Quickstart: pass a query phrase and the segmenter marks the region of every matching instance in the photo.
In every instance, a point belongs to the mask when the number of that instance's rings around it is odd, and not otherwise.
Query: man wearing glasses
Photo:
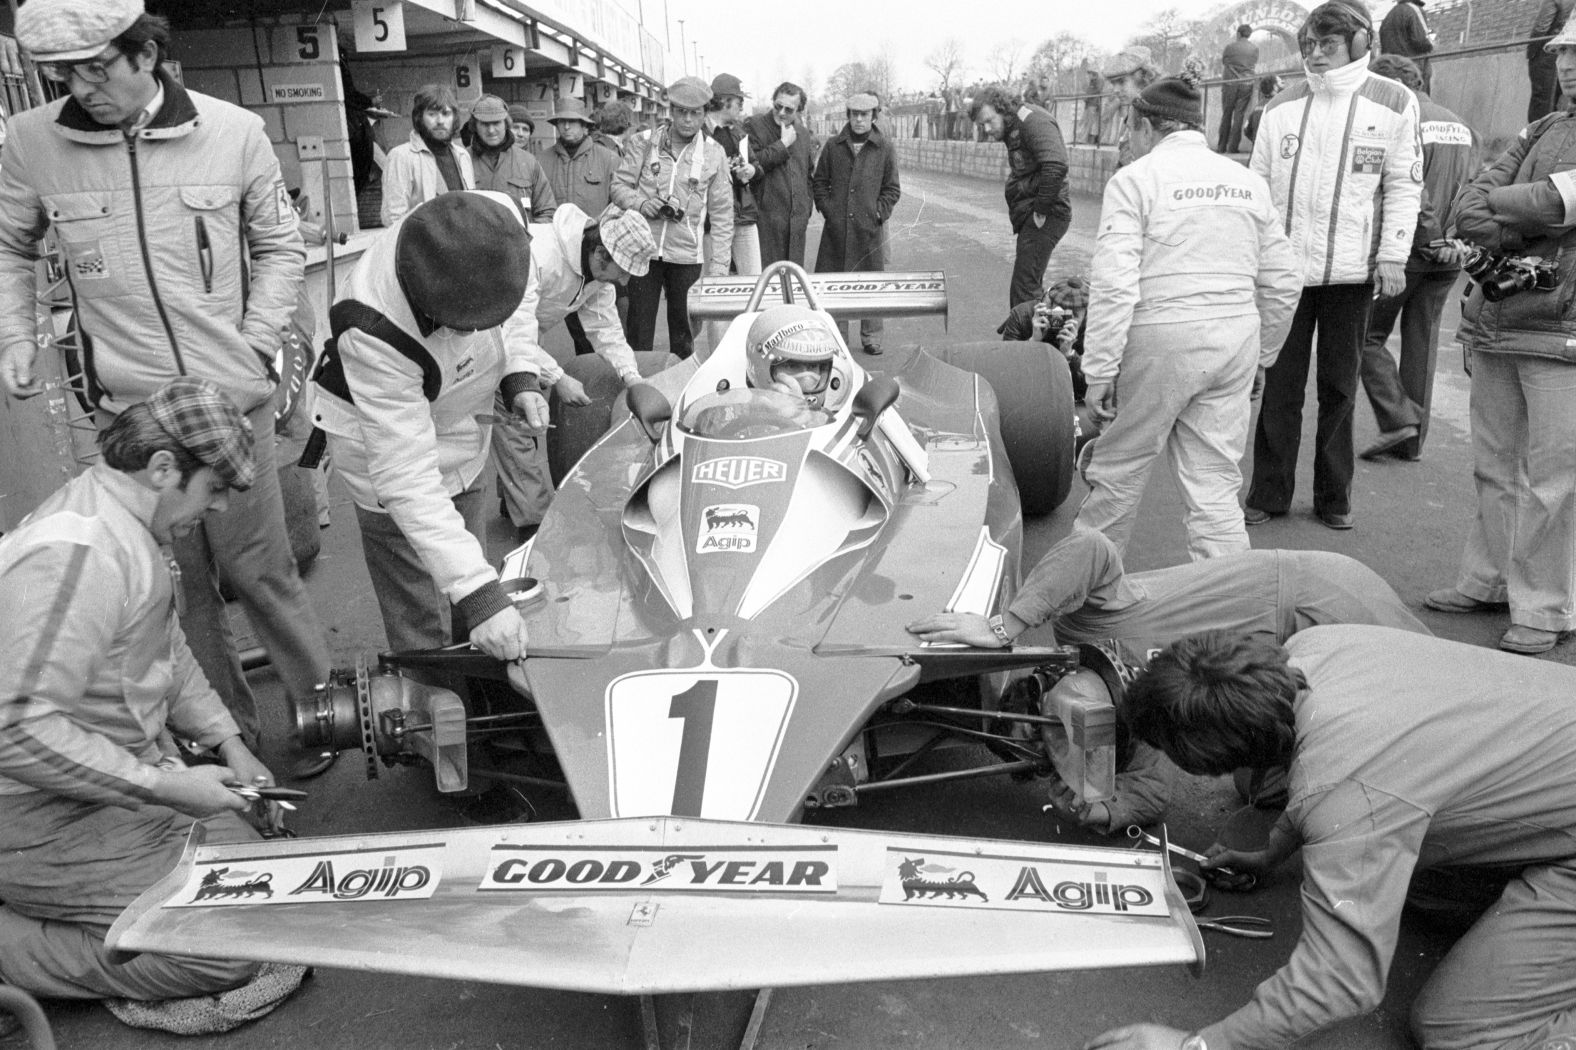
[[[1423,170],[1417,99],[1406,87],[1368,71],[1368,55],[1373,29],[1367,12],[1353,0],[1331,0],[1313,9],[1298,34],[1308,79],[1277,95],[1264,108],[1250,164],[1252,171],[1266,179],[1304,273],[1302,297],[1277,361],[1266,371],[1262,404],[1254,441],[1254,468],[1243,520],[1252,527],[1288,512],[1294,489],[1305,387],[1317,330],[1317,422],[1312,503],[1315,514],[1328,529],[1352,529],[1350,493],[1354,470],[1353,419],[1361,352],[1373,299],[1399,296],[1406,287],[1405,268],[1421,203]]]
[[[785,259],[804,265],[806,248],[806,231],[813,205],[811,175],[815,146],[812,133],[801,119],[808,99],[803,87],[785,81],[774,92],[771,113],[753,116],[745,122],[756,173],[752,185],[757,207],[761,266]]]
[[[0,175],[0,380],[13,397],[32,397],[44,388],[36,365],[35,266],[39,238],[53,228],[83,336],[86,380],[100,428],[178,375],[211,380],[248,416],[256,441],[256,483],[173,545],[185,583],[183,626],[203,672],[225,701],[254,752],[259,731],[256,702],[244,678],[215,581],[216,566],[223,568],[292,701],[309,696],[330,667],[324,634],[291,558],[275,461],[273,404],[280,335],[295,307],[305,261],[297,219],[261,119],[234,105],[184,89],[161,66],[170,40],[166,21],[144,13],[142,0],[30,0],[16,18],[16,35],[44,75],[66,87],[68,96],[14,117]]]

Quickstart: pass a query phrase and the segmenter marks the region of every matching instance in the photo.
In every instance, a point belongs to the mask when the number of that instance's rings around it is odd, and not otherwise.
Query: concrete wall
[[[895,140],[900,170],[922,170],[1005,183],[1008,173],[1006,150],[1003,144],[899,138]],[[1105,183],[1117,165],[1115,147],[1105,147],[1073,145],[1069,147],[1069,186],[1074,193],[1102,196]]]
[[[314,221],[320,221],[324,200],[331,200],[336,230],[349,233],[355,229],[356,214],[335,26],[328,22],[313,25],[303,17],[303,26],[288,23],[252,29],[188,30],[176,35],[170,55],[182,63],[184,82],[189,88],[242,106],[260,115],[279,160],[287,187],[303,189],[312,199]],[[314,157],[302,162],[297,143],[302,139],[320,140],[328,160],[329,193],[323,192],[323,163]]]

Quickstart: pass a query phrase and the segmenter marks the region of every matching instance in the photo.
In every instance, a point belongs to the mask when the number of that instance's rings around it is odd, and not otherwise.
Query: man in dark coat
[[[1017,240],[1008,307],[1041,296],[1041,282],[1053,249],[1070,226],[1071,214],[1067,182],[1067,152],[1058,126],[1051,114],[1041,107],[1025,104],[1000,85],[989,85],[976,91],[969,107],[969,119],[979,126],[987,140],[1005,142],[1010,169],[1005,190],[1011,225]]]
[[[847,103],[847,124],[822,150],[812,180],[815,208],[824,216],[825,224],[816,262],[816,272],[845,272],[880,271],[885,265],[885,224],[901,196],[895,149],[874,124],[881,104],[873,91],[852,96]],[[859,322],[861,347],[868,354],[881,354],[882,320],[867,317]]]
[[[808,98],[803,88],[785,81],[773,94],[772,113],[753,116],[745,124],[756,174],[751,187],[755,197],[762,266],[785,259],[804,265],[807,227],[812,207],[810,179],[814,148],[813,135],[803,117]]]
[[[1251,42],[1252,26],[1245,23],[1237,26],[1235,38],[1224,48],[1222,55],[1222,76],[1227,80],[1222,86],[1222,113],[1217,140],[1217,153],[1235,153],[1239,150],[1242,130],[1256,87],[1254,78],[1259,57],[1258,47]]]
[[[527,150],[527,143],[517,139],[512,128],[509,110],[503,100],[493,95],[483,95],[471,111],[469,144],[476,189],[502,192],[514,199],[530,216],[532,222],[548,222],[558,203],[540,163]]]
[[[1431,69],[1427,57],[1434,49],[1422,11],[1424,0],[1398,0],[1381,22],[1380,31],[1381,53],[1399,55],[1412,59],[1421,72],[1424,92],[1430,91]]]

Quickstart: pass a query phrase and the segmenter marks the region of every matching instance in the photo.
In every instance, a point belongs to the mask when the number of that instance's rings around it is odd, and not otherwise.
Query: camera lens
[[[1483,294],[1487,301],[1497,303],[1532,286],[1534,278],[1530,272],[1515,270],[1504,270],[1482,281]]]

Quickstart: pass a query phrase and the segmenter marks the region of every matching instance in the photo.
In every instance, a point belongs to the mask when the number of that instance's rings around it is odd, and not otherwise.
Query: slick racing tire
[[[554,428],[547,440],[547,453],[550,476],[556,488],[579,460],[608,430],[614,405],[623,393],[623,386],[612,368],[599,354],[575,355],[564,364],[565,372],[582,383],[591,399],[590,405],[576,406],[565,404],[554,393],[549,396],[550,420]],[[665,352],[635,352],[636,363],[643,377],[653,375],[678,360]]]
[[[1028,517],[1051,513],[1067,499],[1074,470],[1074,400],[1070,370],[1062,358],[1049,345],[1037,342],[993,341],[954,345],[932,352],[944,361],[982,376],[996,395],[1001,435],[1018,488],[1022,512]]]

